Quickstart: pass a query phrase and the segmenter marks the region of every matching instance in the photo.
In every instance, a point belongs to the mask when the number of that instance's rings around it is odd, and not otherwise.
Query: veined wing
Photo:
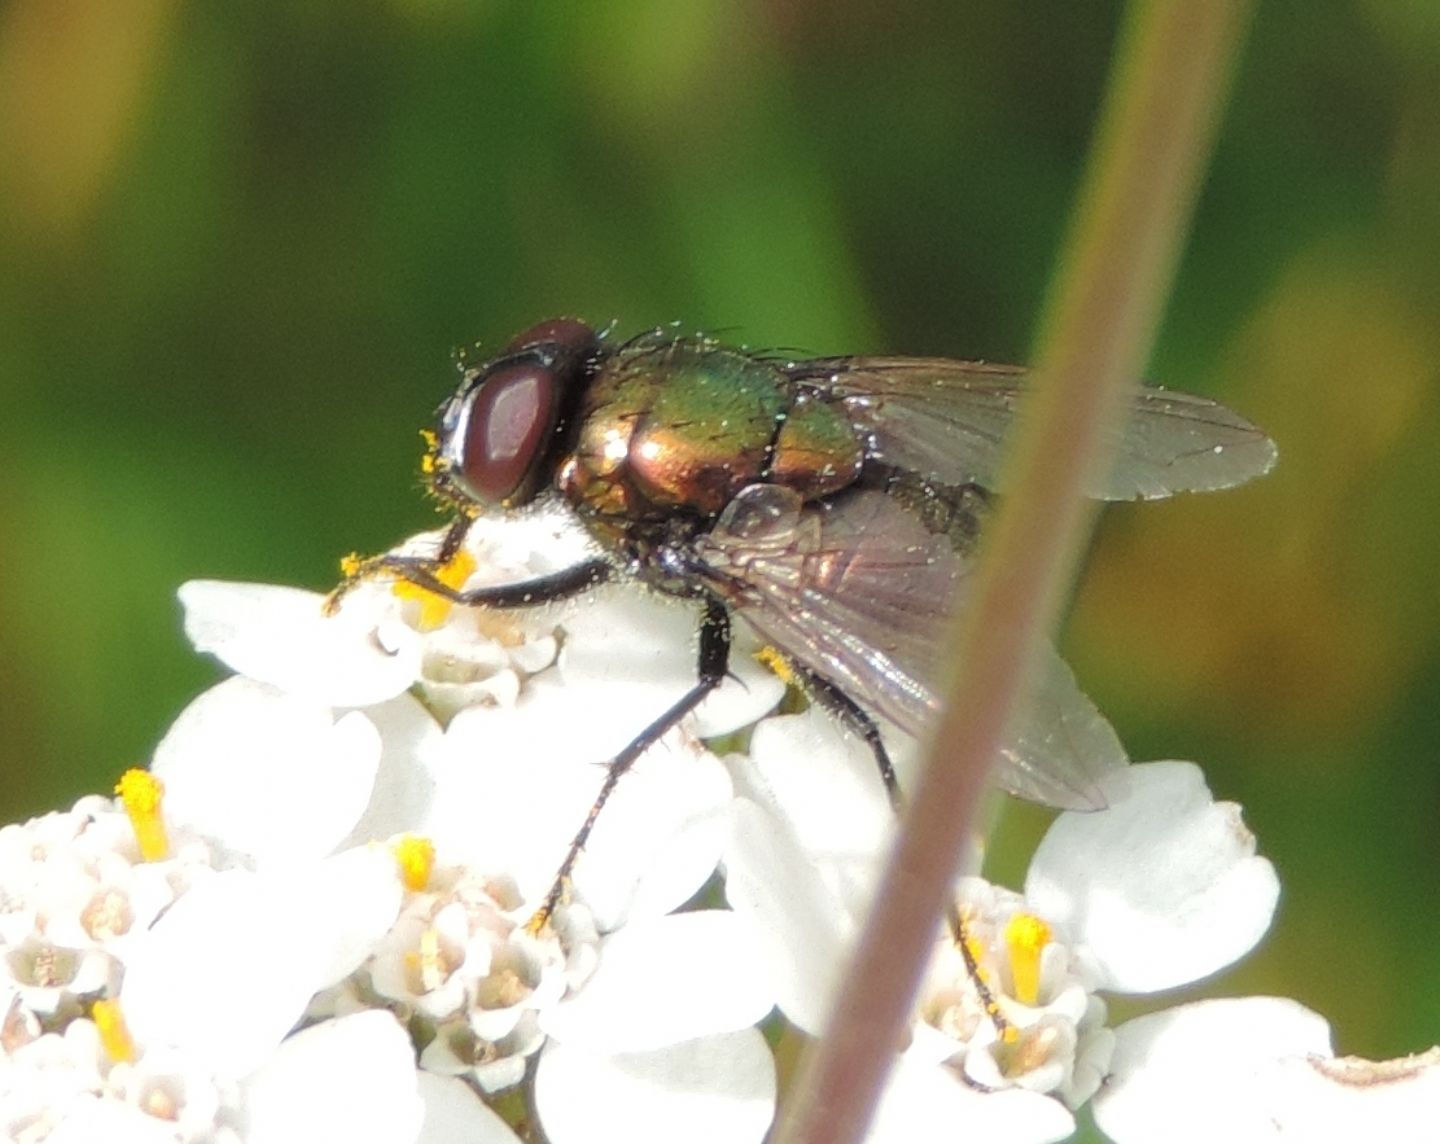
[[[850,357],[796,362],[785,371],[796,380],[813,383],[822,399],[843,405],[855,426],[870,437],[874,459],[949,486],[976,483],[996,490],[1003,442],[1026,388],[1027,372],[1016,367],[933,358]],[[1219,403],[1183,393],[1148,387],[1137,391],[1114,448],[1115,461],[1107,476],[1086,491],[1103,500],[1156,499],[1183,491],[1208,491],[1236,486],[1270,470],[1278,456],[1274,443],[1254,425]]]
[[[962,601],[968,566],[945,537],[932,535],[894,500],[875,490],[856,490],[807,506],[791,489],[757,484],[735,497],[712,531],[695,542],[702,577],[761,637],[844,691],[853,700],[912,734],[921,735],[938,714],[937,684],[943,668],[943,640],[951,608]],[[1128,762],[1113,729],[1077,686],[1067,666],[1050,650],[1034,683],[1025,715],[1016,723],[1003,750],[996,781],[1014,795],[1047,805],[1090,810],[1105,805],[1094,784],[1101,775]]]

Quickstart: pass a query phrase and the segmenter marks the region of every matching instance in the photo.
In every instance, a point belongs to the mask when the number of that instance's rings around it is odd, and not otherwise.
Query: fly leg
[[[641,732],[609,762],[607,773],[583,824],[572,840],[542,903],[526,926],[533,932],[542,928],[558,906],[578,860],[586,845],[601,812],[619,782],[645,752],[700,704],[726,678],[731,642],[729,613],[718,601],[707,599],[705,613],[701,621],[696,684],[672,706]]]
[[[429,557],[386,554],[367,561],[327,599],[327,610],[333,611],[346,591],[360,579],[388,575],[410,582],[457,604],[506,608],[533,606],[572,597],[609,579],[615,568],[604,560],[586,561],[547,575],[515,583],[460,590],[441,582],[437,572],[458,552],[468,526],[468,517],[456,520],[436,556]],[[570,843],[550,887],[528,925],[532,932],[544,926],[556,909],[599,816],[618,783],[643,753],[701,703],[727,676],[731,641],[729,613],[721,602],[708,598],[700,629],[696,684],[611,760],[603,783],[581,827]]]
[[[806,689],[814,700],[837,716],[850,731],[863,739],[872,751],[891,807],[898,814],[904,804],[897,777],[877,724],[856,702],[830,681],[810,671],[792,666],[804,680]]]
[[[453,599],[454,590],[439,585],[435,574],[457,556],[474,518],[462,513],[452,521],[436,554],[430,557],[397,555],[388,553],[363,559],[353,554],[341,561],[345,579],[326,596],[323,607],[325,615],[334,615],[346,595],[359,584],[367,580],[394,575]]]
[[[582,826],[572,840],[541,905],[527,924],[532,931],[539,930],[553,914],[602,810],[617,785],[642,754],[700,704],[727,676],[731,641],[728,610],[720,602],[708,599],[700,630],[696,685],[638,735],[609,762],[606,776]],[[614,569],[604,561],[582,563],[546,576],[512,584],[458,591],[436,580],[433,570],[399,557],[387,569],[458,604],[500,607],[521,607],[556,601],[582,592],[607,579]]]
[[[472,517],[461,515],[451,524],[435,556],[385,554],[349,563],[344,581],[329,594],[324,605],[325,614],[334,614],[346,594],[363,580],[388,577],[406,581],[456,604],[505,608],[538,605],[572,597],[609,579],[614,569],[604,560],[585,561],[549,574],[514,583],[461,590],[443,582],[439,577],[440,572],[458,554],[472,521]]]
[[[797,668],[814,700],[840,718],[847,728],[862,738],[872,751],[892,808],[898,816],[903,807],[903,798],[892,763],[875,720],[836,685],[813,672]],[[960,953],[968,976],[986,1013],[1002,1039],[1009,1037],[1011,1028],[983,974],[959,908],[952,901],[946,908],[946,920],[952,939]],[[966,1084],[988,1091],[988,1087],[967,1079]]]
[[[385,563],[376,565],[377,572],[393,575],[459,605],[504,608],[521,608],[554,602],[575,596],[606,581],[613,571],[612,565],[602,560],[586,561],[548,574],[509,584],[482,586],[466,590],[457,589],[442,582],[437,575],[438,565],[431,558],[388,556],[375,559]]]

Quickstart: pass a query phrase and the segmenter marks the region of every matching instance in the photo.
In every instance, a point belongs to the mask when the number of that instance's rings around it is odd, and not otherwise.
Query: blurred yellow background
[[[144,759],[171,718],[220,671],[186,649],[173,590],[191,576],[331,586],[343,552],[377,550],[435,520],[418,493],[418,430],[451,387],[450,349],[474,339],[492,347],[534,320],[565,312],[631,331],[676,319],[753,345],[1023,360],[1080,174],[1120,14],[1115,4],[682,0],[537,4],[510,0],[428,0],[188,6],[168,0],[10,0],[0,23],[0,822],[66,804]],[[1440,576],[1440,417],[1440,7],[1422,0],[1259,6],[1149,377],[1224,400],[1264,426],[1281,445],[1278,471],[1243,491],[1108,511],[1064,636],[1067,655],[1138,758],[1196,758],[1220,796],[1239,801],[1286,888],[1272,937],[1216,990],[1294,995],[1333,1019],[1341,1051],[1390,1056],[1440,1040]],[[1018,814],[1017,839],[1039,820]]]

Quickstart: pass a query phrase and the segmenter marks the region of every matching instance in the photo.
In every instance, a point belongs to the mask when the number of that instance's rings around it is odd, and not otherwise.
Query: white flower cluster
[[[148,771],[125,776],[118,801],[90,796],[68,811],[0,830],[0,1137],[16,1141],[261,1142],[304,1140],[517,1142],[516,1125],[555,1144],[602,1140],[761,1142],[772,1123],[778,1086],[770,1039],[823,1031],[842,966],[872,897],[895,824],[868,750],[817,709],[775,716],[785,687],[738,634],[730,678],[619,782],[552,913],[536,914],[605,776],[602,764],[694,683],[694,609],[624,586],[600,588],[564,605],[502,613],[452,607],[427,594],[362,583],[331,618],[313,593],[255,585],[189,583],[181,591],[189,637],[237,673],[193,701],[160,742]],[[1114,1140],[1418,1138],[1416,1116],[1433,1123],[1440,1062],[1430,1056],[1376,1065],[1332,1057],[1324,1021],[1291,1002],[1262,998],[1196,1003],[1107,1027],[1105,994],[1158,992],[1208,976],[1249,951],[1269,926],[1279,884],[1231,805],[1215,803],[1190,763],[1129,766],[1106,779],[1106,811],[1060,814],[1034,855],[1021,893],[969,876],[956,889],[956,928],[937,934],[935,957],[870,1137],[874,1141],[1066,1139],[1083,1105]],[[475,525],[455,583],[530,579],[572,561],[582,540],[562,521],[541,517]],[[748,728],[748,749],[719,757],[705,745]]]

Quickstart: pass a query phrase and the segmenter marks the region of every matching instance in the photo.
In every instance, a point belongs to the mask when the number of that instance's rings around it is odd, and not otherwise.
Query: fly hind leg
[[[837,716],[850,731],[863,739],[872,752],[891,807],[898,814],[902,807],[902,795],[893,765],[877,724],[873,718],[841,689],[822,676],[791,664],[791,668],[802,678],[806,690],[813,700]]]
[[[813,700],[837,716],[851,732],[860,736],[872,751],[892,809],[898,815],[903,811],[903,798],[894,768],[875,720],[839,687],[815,673],[796,668]],[[968,976],[984,1009],[1002,1038],[1009,1038],[1011,1026],[1004,1016],[979,963],[964,920],[958,907],[952,901],[947,907],[945,917],[953,941],[961,954]],[[987,1087],[967,1079],[967,1084],[988,1091]]]

